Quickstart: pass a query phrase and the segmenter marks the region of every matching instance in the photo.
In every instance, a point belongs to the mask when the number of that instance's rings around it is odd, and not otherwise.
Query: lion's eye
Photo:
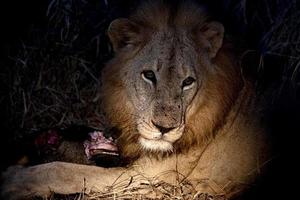
[[[156,83],[156,79],[155,74],[152,70],[146,70],[142,72],[142,76],[145,81],[152,83]]]
[[[195,82],[195,79],[192,77],[187,77],[182,83],[182,88],[185,89],[189,89],[191,85]]]

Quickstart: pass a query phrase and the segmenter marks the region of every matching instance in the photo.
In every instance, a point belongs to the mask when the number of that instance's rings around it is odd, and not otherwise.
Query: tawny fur
[[[117,41],[112,41],[117,56],[109,62],[104,70],[102,79],[103,85],[102,89],[103,107],[111,124],[121,130],[121,134],[118,139],[118,144],[124,158],[129,160],[130,164],[128,167],[107,169],[97,167],[58,162],[44,164],[27,168],[11,167],[3,176],[4,183],[2,189],[2,194],[9,199],[21,199],[26,196],[46,196],[52,191],[65,194],[81,192],[84,184],[86,194],[92,190],[102,191],[117,180],[128,180],[138,174],[142,174],[146,177],[155,177],[169,183],[174,183],[187,179],[195,184],[195,188],[200,191],[215,194],[223,193],[229,198],[241,192],[253,182],[268,159],[265,132],[259,123],[260,118],[257,111],[258,105],[254,104],[255,96],[251,84],[243,78],[236,59],[232,53],[231,45],[224,39],[222,47],[217,53],[212,49],[206,48],[205,40],[201,39],[202,28],[210,22],[210,17],[202,7],[190,2],[180,4],[175,8],[176,12],[171,11],[170,7],[159,2],[149,3],[140,8],[130,19],[129,26],[123,26],[123,32],[130,40],[125,48]],[[121,78],[121,69],[144,48],[152,42],[151,35],[162,31],[167,34],[176,28],[190,33],[189,41],[193,41],[193,45],[200,58],[194,58],[200,66],[206,66],[201,71],[205,76],[201,87],[192,100],[185,113],[185,130],[181,138],[175,142],[173,152],[157,152],[145,151],[138,143],[139,134],[136,128],[136,113],[130,97]],[[111,29],[110,36],[112,40],[122,37]],[[139,185],[139,181],[133,181],[133,184]]]

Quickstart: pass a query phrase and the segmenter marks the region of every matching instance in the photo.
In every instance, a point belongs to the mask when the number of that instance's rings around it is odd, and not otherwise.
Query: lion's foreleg
[[[68,194],[84,192],[88,194],[91,190],[100,191],[104,191],[107,186],[111,186],[117,179],[129,180],[132,175],[133,171],[127,170],[124,168],[117,168],[107,169],[94,166],[90,166],[60,162],[54,162],[50,163],[44,164],[26,168],[15,166],[10,168],[2,174],[2,182],[1,195],[6,199],[20,199],[29,198],[35,196],[40,196],[44,197],[49,195],[52,192],[63,194]]]

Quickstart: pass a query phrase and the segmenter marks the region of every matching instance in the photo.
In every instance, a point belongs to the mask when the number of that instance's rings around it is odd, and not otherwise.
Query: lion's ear
[[[111,22],[111,24],[110,24],[107,32],[111,42],[113,46],[114,51],[116,52],[120,50],[122,48],[129,45],[135,45],[139,40],[138,41],[139,31],[139,26],[133,22],[128,19],[124,18],[120,18]]]
[[[224,27],[221,23],[214,21],[213,21],[206,24],[200,28],[201,35],[203,36],[206,41],[205,43],[207,44],[210,58],[214,58],[218,52],[221,47],[222,47],[224,34]]]

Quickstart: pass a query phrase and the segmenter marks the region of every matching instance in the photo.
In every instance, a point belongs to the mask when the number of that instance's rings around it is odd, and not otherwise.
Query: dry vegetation
[[[195,187],[197,184],[184,181],[173,184],[169,184],[165,182],[155,181],[157,177],[155,177],[150,180],[145,177],[141,174],[134,177],[130,180],[124,180],[122,181],[116,180],[114,184],[110,186],[103,192],[93,192],[89,194],[84,194],[84,188],[82,193],[73,195],[61,195],[53,194],[53,196],[49,197],[48,200],[58,199],[75,200],[98,200],[109,199],[113,200],[130,199],[136,200],[147,199],[157,199],[178,200],[182,199],[199,200],[225,200],[227,199],[225,194],[221,192],[217,195],[210,195],[206,193],[202,193],[196,190]],[[134,181],[138,181],[142,183],[141,185],[137,186],[133,185]],[[201,184],[207,180],[199,180],[198,184]]]
[[[100,82],[99,77],[101,69],[106,61],[112,56],[111,48],[106,36],[105,31],[110,21],[116,17],[120,16],[120,8],[125,5],[130,7],[130,1],[126,3],[102,0],[95,1],[75,0],[62,1],[58,0],[50,0],[45,14],[47,21],[42,27],[35,25],[28,31],[28,35],[19,44],[17,54],[9,55],[11,65],[6,67],[6,75],[1,78],[9,87],[8,102],[7,106],[9,117],[6,121],[14,126],[12,132],[18,138],[26,134],[32,134],[44,129],[50,129],[55,127],[64,128],[77,124],[97,128],[101,121],[101,112],[98,107],[98,98],[97,93]],[[297,6],[296,0],[287,1],[283,0],[266,0],[254,2],[243,0],[236,1],[224,0],[225,13],[235,13],[228,17],[238,17],[240,26],[246,33],[253,34],[262,40],[257,43],[260,50],[261,60],[260,65],[256,66],[258,70],[265,71],[264,58],[270,56],[284,58],[284,64],[280,73],[280,79],[276,81],[283,85],[288,82],[293,88],[296,99],[300,99],[300,30],[300,10]],[[120,183],[112,186],[104,193],[94,193],[87,196],[83,193],[71,196],[64,196],[54,195],[49,199],[143,199],[143,187],[151,189],[153,198],[172,199],[192,199],[209,200],[226,199],[223,195],[213,197],[196,191],[188,182],[172,185],[160,182],[153,184],[148,181],[141,188],[131,187],[129,183]],[[279,88],[275,93],[281,93]]]
[[[10,107],[11,119],[21,129],[27,132],[37,131],[41,129],[56,127],[65,127],[74,124],[81,124],[85,125],[89,124],[88,119],[90,115],[97,115],[97,90],[100,83],[99,78],[100,70],[104,62],[110,54],[109,45],[105,37],[105,28],[110,20],[110,18],[101,18],[107,13],[101,13],[97,16],[93,16],[92,12],[96,12],[98,7],[92,9],[90,4],[85,1],[69,1],[65,2],[57,0],[52,0],[49,4],[47,12],[48,23],[46,28],[33,27],[28,34],[28,37],[23,41],[19,48],[19,54],[9,56],[15,62],[8,72],[10,75]],[[88,24],[97,20],[97,24]]]

